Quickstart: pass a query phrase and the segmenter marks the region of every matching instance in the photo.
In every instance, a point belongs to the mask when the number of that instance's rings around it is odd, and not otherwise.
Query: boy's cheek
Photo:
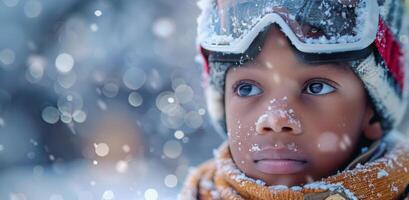
[[[340,149],[336,152],[321,151],[320,149],[316,148],[309,151],[309,154],[313,155],[315,155],[310,158],[311,170],[314,171],[310,174],[315,174],[315,177],[320,178],[331,175],[332,174],[343,169],[350,161],[351,156],[353,153],[352,149],[348,149],[347,151],[344,151]],[[336,158],[338,159],[333,159]]]
[[[227,131],[234,137],[242,137],[242,139],[252,136],[255,134],[256,126],[256,122],[259,115],[260,111],[256,111],[257,107],[254,106],[238,105],[235,108],[234,104],[229,104],[231,105],[226,105],[226,121]],[[251,109],[247,108],[249,107],[253,109]]]
[[[250,126],[246,125],[248,123],[243,123],[239,120],[235,120],[232,122],[227,124],[228,131],[228,135],[229,143],[233,145],[238,148],[245,150],[243,151],[248,151],[249,147],[250,142],[251,144],[252,138],[255,134],[256,135],[254,126]]]
[[[246,173],[253,167],[253,161],[250,155],[250,150],[248,141],[244,140],[241,139],[233,136],[229,138],[229,144],[232,155],[232,157],[234,161],[238,166],[238,167]]]
[[[303,120],[303,132],[306,138],[308,138],[308,146],[313,150],[320,154],[333,154],[350,151],[353,148],[361,134],[361,132],[359,124],[359,120],[351,119],[355,121],[352,122],[341,116],[329,116],[323,115],[321,116],[312,116]]]
[[[308,144],[303,144],[304,147],[306,147],[310,155],[314,155],[314,157],[331,156],[329,157],[336,155],[347,154],[353,151],[356,144],[356,140],[355,136],[352,136],[348,134],[342,134],[331,132],[325,132],[319,135],[309,137],[310,139]]]

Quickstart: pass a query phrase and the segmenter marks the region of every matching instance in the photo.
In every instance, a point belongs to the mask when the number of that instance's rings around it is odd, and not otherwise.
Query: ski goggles
[[[201,0],[198,6],[202,8],[202,13],[198,20],[198,41],[200,45],[204,50],[212,52],[218,52],[226,54],[243,54],[250,46],[255,38],[268,27],[273,24],[278,25],[283,33],[288,37],[294,47],[299,51],[309,56],[316,57],[314,54],[327,54],[347,52],[356,52],[367,49],[375,40],[378,28],[379,12],[379,6],[377,0]]]

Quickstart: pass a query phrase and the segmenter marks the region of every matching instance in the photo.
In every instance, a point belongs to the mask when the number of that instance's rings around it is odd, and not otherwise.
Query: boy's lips
[[[279,149],[272,147],[267,147],[259,151],[254,153],[252,157],[255,164],[256,169],[265,173],[270,174],[292,174],[300,172],[306,169],[307,165],[307,161],[303,155],[299,153],[283,148]]]

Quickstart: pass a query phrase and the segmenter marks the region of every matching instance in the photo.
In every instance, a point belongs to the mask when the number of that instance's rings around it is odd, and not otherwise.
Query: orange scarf
[[[215,159],[207,161],[195,170],[191,171],[179,196],[180,200],[189,200],[193,199],[206,200],[211,199],[234,200],[250,199],[253,200],[281,200],[285,199],[298,200],[314,200],[322,199],[331,200],[364,199],[381,199],[386,200],[391,199],[398,199],[404,192],[409,183],[409,144],[396,145],[391,149],[381,158],[363,165],[359,165],[352,170],[346,170],[340,173],[321,180],[320,182],[315,182],[307,184],[301,187],[297,186],[289,188],[286,186],[267,186],[262,180],[255,180],[242,173],[233,162],[227,142],[225,142],[214,152]]]

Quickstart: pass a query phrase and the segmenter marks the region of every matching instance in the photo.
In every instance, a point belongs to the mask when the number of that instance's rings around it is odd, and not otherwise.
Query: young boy
[[[395,0],[378,1],[370,0],[201,0],[202,14],[199,20],[199,34],[198,41],[205,59],[206,93],[210,114],[218,130],[228,140],[215,151],[215,157],[190,173],[180,195],[180,199],[403,199],[407,195],[409,182],[409,149],[405,138],[396,139],[399,134],[395,129],[402,119],[406,104],[407,91],[404,70],[405,56],[403,47],[407,42],[407,22],[404,22],[403,1]]]

